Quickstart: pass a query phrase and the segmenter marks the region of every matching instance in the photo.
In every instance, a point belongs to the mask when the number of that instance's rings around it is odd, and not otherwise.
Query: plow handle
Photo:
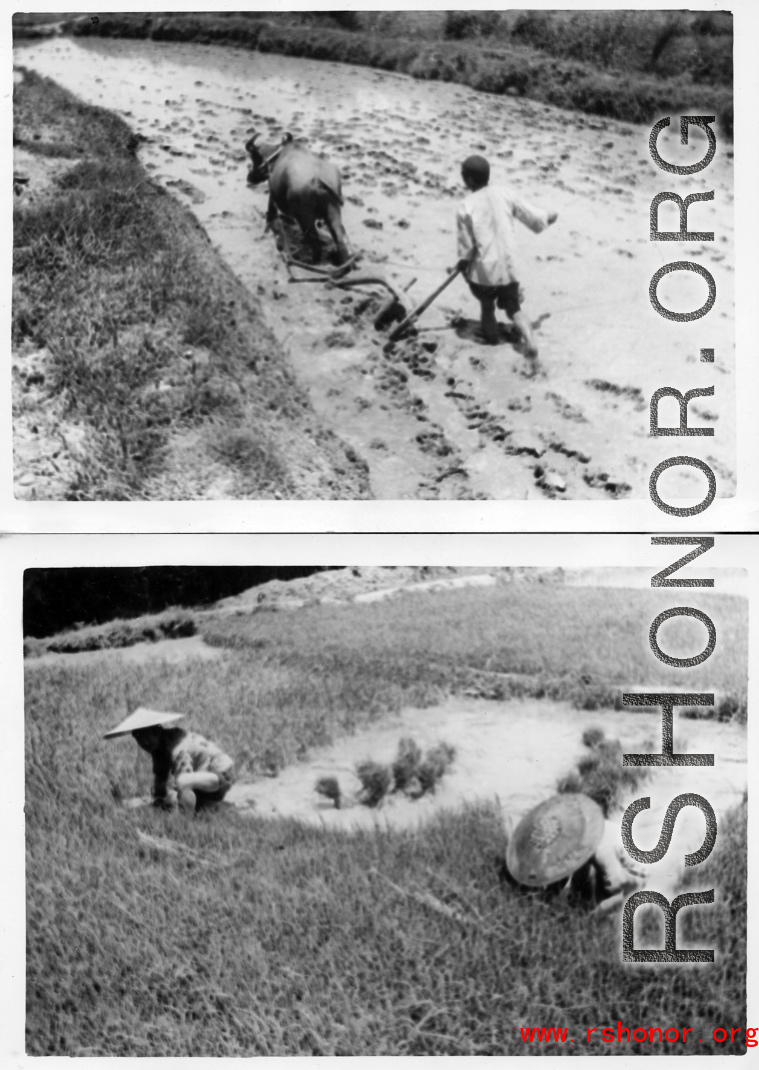
[[[458,265],[447,277],[443,283],[410,314],[400,323],[389,332],[388,341],[393,341],[397,338],[412,324],[417,320],[420,316],[460,273],[461,269]]]

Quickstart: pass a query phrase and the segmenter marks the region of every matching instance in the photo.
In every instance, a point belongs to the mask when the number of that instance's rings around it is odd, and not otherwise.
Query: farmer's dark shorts
[[[497,307],[506,312],[508,316],[513,318],[514,314],[519,312],[521,308],[519,296],[519,282],[512,282],[504,286],[486,286],[470,281],[469,286],[472,293],[479,301],[495,298]]]
[[[231,787],[234,781],[234,770],[231,766],[229,769],[217,775],[220,782],[220,786],[216,792],[211,793],[196,791],[196,807],[198,809],[221,802]]]

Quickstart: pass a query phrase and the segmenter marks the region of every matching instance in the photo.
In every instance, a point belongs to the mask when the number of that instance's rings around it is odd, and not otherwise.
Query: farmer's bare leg
[[[178,795],[179,806],[186,813],[194,813],[197,805],[197,793],[212,794],[218,791],[220,787],[219,777],[215,773],[209,772],[181,773],[176,779],[176,784]]]
[[[537,357],[538,353],[531,327],[527,318],[523,310],[521,310],[513,313],[512,318],[513,321],[520,331],[526,344],[526,355],[533,358]]]
[[[488,343],[497,344],[500,339],[499,331],[495,313],[495,296],[491,297],[480,297],[481,313],[480,321],[482,333],[485,339]]]
[[[197,802],[197,797],[194,791],[188,788],[184,788],[179,793],[178,799],[179,807],[184,814],[192,815],[196,812]]]

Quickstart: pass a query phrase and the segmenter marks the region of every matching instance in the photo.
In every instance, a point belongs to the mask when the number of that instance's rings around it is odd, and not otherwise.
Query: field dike
[[[689,18],[686,12],[676,15],[660,12],[644,17],[637,13],[579,12],[567,20],[565,13],[427,12],[362,13],[200,14],[107,14],[94,23],[87,17],[62,24],[77,36],[124,37],[169,42],[225,45],[270,53],[357,65],[408,74],[420,80],[452,82],[497,95],[518,96],[580,111],[633,122],[647,122],[654,111],[689,110],[697,99],[705,101],[731,137],[733,124],[732,59],[732,26],[729,19]]]
[[[365,467],[353,450],[320,423],[262,315],[258,300],[248,293],[216,253],[195,218],[147,175],[134,154],[140,141],[119,118],[99,108],[88,106],[48,80],[29,71],[18,72],[14,96],[14,235],[13,380],[15,491],[17,497],[80,500],[239,498],[360,498],[368,495]]]
[[[646,638],[656,591],[565,586],[547,573],[451,586],[460,575],[426,577],[350,569],[295,580],[288,598],[279,585],[224,601],[196,624],[216,659],[124,660],[114,650],[40,664],[26,672],[27,1054],[73,1056],[526,1055],[520,1025],[567,1028],[577,1054],[676,1054],[675,1045],[585,1046],[586,1029],[621,1021],[631,1027],[690,1023],[701,1054],[743,1052],[743,1042],[713,1043],[715,1026],[746,1028],[746,725],[676,718],[675,749],[714,751],[720,761],[697,780],[718,813],[716,850],[703,866],[686,872],[682,856],[703,834],[703,818],[679,815],[671,850],[652,870],[651,886],[665,890],[717,888],[714,906],[682,910],[678,946],[716,948],[716,961],[691,968],[621,964],[619,912],[600,915],[522,895],[500,881],[507,828],[530,806],[560,787],[584,790],[621,806],[650,793],[651,811],[640,815],[640,846],[652,847],[668,800],[694,783],[688,770],[655,771],[642,781],[622,777],[621,750],[651,746],[661,738],[659,716],[601,706],[598,687],[644,680],[656,690],[680,684],[676,671],[660,664],[653,675]],[[189,726],[217,740],[234,758],[237,775],[231,803],[191,821],[129,802],[150,792],[150,762],[129,739],[105,741],[101,735],[138,704],[185,712]],[[740,687],[746,682],[746,599],[693,592],[723,637],[708,664],[691,671],[693,689]],[[445,746],[450,759],[428,789],[361,801],[359,766],[392,764],[404,739],[406,755]],[[676,655],[693,648],[697,633],[683,620],[665,622],[661,638]],[[660,914],[641,910],[637,946],[661,946]],[[542,699],[507,688],[509,677],[555,683]],[[474,685],[478,673],[503,683],[486,701]],[[331,778],[340,784],[341,807],[314,789]],[[357,596],[395,588],[393,595],[359,602]]]

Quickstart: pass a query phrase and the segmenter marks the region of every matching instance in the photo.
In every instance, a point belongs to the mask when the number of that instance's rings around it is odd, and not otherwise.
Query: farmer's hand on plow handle
[[[442,292],[469,264],[469,259],[462,259],[439,287],[427,298],[408,316],[389,333],[388,338],[388,342],[393,342],[402,335],[409,326],[411,326]]]

